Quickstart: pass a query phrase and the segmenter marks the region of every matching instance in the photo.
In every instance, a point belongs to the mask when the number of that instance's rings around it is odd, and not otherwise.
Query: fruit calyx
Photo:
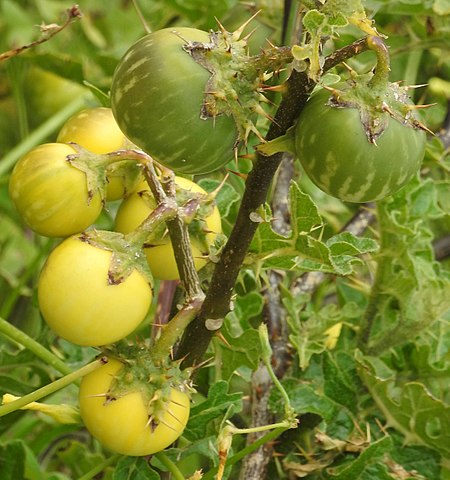
[[[212,74],[205,87],[205,94],[199,117],[206,120],[224,114],[233,117],[238,131],[238,138],[235,150],[242,141],[245,145],[251,131],[261,140],[265,141],[255,125],[257,114],[273,120],[262,107],[260,102],[267,103],[264,93],[264,81],[274,73],[283,69],[287,63],[292,62],[292,54],[290,48],[273,46],[255,56],[249,56],[247,37],[240,38],[245,27],[253,18],[252,16],[247,22],[233,32],[229,32],[219,23],[220,31],[210,31],[210,43],[187,41],[182,48],[198,63]]]
[[[141,174],[142,166],[135,160],[116,154],[122,151],[99,154],[91,152],[78,144],[73,142],[66,142],[77,152],[73,154],[67,155],[66,160],[70,165],[85,173],[88,192],[88,203],[92,198],[98,192],[104,206],[105,202],[106,203],[108,176],[113,175],[121,177],[124,185],[125,193],[132,190]]]
[[[207,193],[206,194],[192,190],[188,188],[184,188],[175,181],[175,189],[176,209],[185,224],[188,225],[189,234],[203,245],[207,246],[206,235],[209,233],[206,220],[212,214],[215,207],[215,195]],[[167,228],[165,222],[155,226],[149,226],[144,223],[137,229],[142,231],[145,247],[149,247],[164,244],[169,241]],[[146,188],[137,193],[153,213],[157,207],[156,201],[151,191]],[[127,235],[129,239],[133,233]]]
[[[414,111],[422,106],[415,106],[408,94],[408,90],[414,87],[402,86],[398,83],[392,83],[388,81],[389,71],[389,56],[386,46],[380,37],[370,36],[366,38],[369,48],[377,53],[377,63],[375,73],[357,75],[353,72],[352,77],[340,89],[324,86],[331,94],[327,105],[338,108],[355,108],[359,110],[360,118],[367,137],[368,141],[376,145],[376,141],[387,127],[391,118],[399,122],[406,127],[430,131],[415,116]]]
[[[79,240],[95,247],[113,252],[107,276],[107,281],[109,285],[117,285],[123,282],[135,270],[142,274],[151,287],[153,284],[153,278],[143,251],[142,246],[129,240],[125,235],[117,232],[98,230],[88,230],[77,235]]]
[[[153,431],[161,422],[163,417],[170,409],[170,403],[175,402],[171,397],[171,390],[175,389],[188,395],[194,391],[190,378],[190,370],[180,370],[180,361],[172,361],[168,358],[157,362],[152,358],[150,347],[144,343],[130,345],[123,342],[110,347],[104,354],[124,364],[115,375],[108,391],[104,394],[105,404],[117,400],[130,393],[140,393],[147,408],[148,424]]]

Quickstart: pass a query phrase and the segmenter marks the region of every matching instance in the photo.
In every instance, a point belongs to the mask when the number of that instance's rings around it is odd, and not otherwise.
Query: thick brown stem
[[[246,187],[236,221],[228,241],[215,268],[204,303],[199,315],[190,325],[186,331],[176,355],[180,358],[184,358],[184,366],[200,363],[214,332],[206,328],[206,320],[223,319],[230,309],[230,302],[235,283],[251,241],[258,226],[252,219],[252,214],[265,202],[273,178],[283,157],[280,152],[271,156],[258,155],[255,164],[246,181]],[[280,105],[266,137],[268,141],[283,135],[294,123],[306,102],[315,84],[304,72],[298,72],[294,70],[286,83],[287,91],[285,97]],[[365,39],[361,39],[353,44],[337,51],[325,61],[324,72],[343,61],[367,49],[367,43]]]

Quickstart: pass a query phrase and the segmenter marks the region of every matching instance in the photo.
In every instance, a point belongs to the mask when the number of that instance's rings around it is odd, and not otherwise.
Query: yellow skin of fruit
[[[68,119],[59,132],[57,139],[58,142],[73,142],[78,144],[91,152],[98,154],[104,154],[126,148],[129,143],[117,124],[110,108],[102,107],[84,109]],[[124,196],[124,186],[120,176],[108,175],[107,193],[106,198],[108,201],[117,200]]]
[[[9,190],[10,196],[23,220],[34,231],[42,235],[50,237],[66,237],[84,230],[96,220],[102,209],[102,202],[99,194],[95,193],[88,203],[87,175],[66,161],[67,155],[76,154],[76,150],[72,146],[62,143],[47,143],[34,148],[17,162],[10,178]]]
[[[107,402],[105,396],[95,396],[107,393],[113,378],[124,365],[119,361],[111,358],[106,364],[82,378],[79,393],[80,412],[84,423],[89,431],[104,447],[120,454],[134,456],[145,456],[161,451],[167,447],[180,437],[189,419],[190,405],[189,395],[171,387],[170,402],[160,422],[153,431],[148,424],[149,415],[142,394],[137,391],[126,394],[115,400]]]
[[[108,285],[108,273],[112,252],[91,245],[81,240],[76,235],[66,239],[51,252],[41,272],[38,284],[38,303],[44,319],[56,334],[75,344],[83,346],[98,346],[110,344],[124,338],[135,330],[146,316],[152,302],[152,290],[144,277],[136,269],[124,281],[117,285]]]
[[[124,200],[118,210],[115,222],[115,230],[125,234],[130,232],[138,227],[147,216],[151,213],[151,209],[144,199],[142,199],[138,192],[149,189],[148,185],[142,183],[136,191]],[[169,242],[159,245],[150,247],[144,249],[148,262],[154,278],[161,280],[174,280],[179,279],[179,275],[171,242]],[[206,220],[206,224],[207,228],[211,233],[206,234],[206,240],[209,245],[213,244],[218,234],[222,232],[220,214],[218,208],[214,207],[213,213]],[[191,245],[194,262],[197,271],[206,265],[207,260],[202,253],[200,244],[191,238]],[[206,194],[204,190],[192,181],[176,176],[174,182],[184,189],[190,189],[191,191]]]

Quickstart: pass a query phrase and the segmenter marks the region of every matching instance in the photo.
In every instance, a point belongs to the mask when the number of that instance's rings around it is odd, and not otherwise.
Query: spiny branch
[[[48,25],[44,24],[40,26],[42,37],[39,39],[30,43],[10,50],[0,54],[0,62],[1,62],[10,58],[18,55],[29,49],[41,44],[49,40],[57,34],[63,30],[75,20],[81,18],[82,14],[80,9],[79,9],[78,5],[74,5],[67,10],[67,17],[63,25],[53,24]]]
[[[184,336],[176,354],[177,358],[184,358],[184,366],[196,364],[200,362],[214,333],[206,328],[206,321],[212,319],[223,319],[230,309],[230,302],[236,280],[252,239],[259,224],[251,220],[253,213],[265,202],[273,178],[283,157],[281,152],[270,156],[264,156],[259,154],[252,170],[248,176],[245,190],[236,222],[213,273],[203,306],[197,318],[191,323]],[[275,118],[269,129],[266,139],[269,141],[282,135],[294,124],[305,104],[315,84],[304,72],[298,72],[294,70],[287,81],[287,92],[276,113]],[[366,39],[362,39],[335,52],[325,60],[324,71],[328,70],[343,61],[367,49]]]

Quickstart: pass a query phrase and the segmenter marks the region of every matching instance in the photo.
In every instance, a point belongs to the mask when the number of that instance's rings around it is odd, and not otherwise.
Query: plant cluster
[[[448,372],[450,292],[449,255],[450,182],[448,116],[450,62],[444,48],[450,44],[445,0],[252,2],[187,0],[124,4],[116,0],[110,11],[98,0],[87,7],[70,7],[62,26],[43,23],[38,41],[18,29],[17,18],[34,8],[0,1],[0,10],[10,18],[0,63],[6,100],[20,128],[11,137],[0,137],[0,248],[0,365],[1,369],[0,475],[2,480],[135,479],[234,479],[293,478],[351,480],[447,479],[450,474]],[[36,8],[45,20],[57,3],[43,1]],[[136,25],[120,36],[123,25]]]

